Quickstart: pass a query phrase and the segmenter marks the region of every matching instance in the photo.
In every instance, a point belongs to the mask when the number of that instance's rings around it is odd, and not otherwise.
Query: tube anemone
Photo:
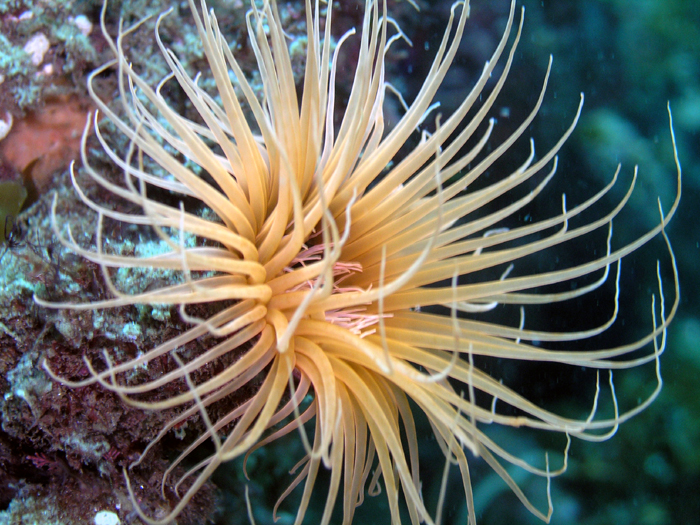
[[[615,247],[611,225],[631,196],[637,173],[621,201],[607,212],[595,215],[619,176],[590,198],[569,208],[563,196],[561,213],[506,229],[503,223],[538,198],[557,171],[557,153],[574,129],[582,109],[583,96],[570,126],[550,150],[536,155],[534,146],[514,171],[485,181],[483,176],[523,136],[541,107],[552,61],[533,109],[521,124],[500,143],[493,144],[494,118],[488,119],[512,65],[524,22],[512,2],[504,34],[468,96],[449,117],[433,116],[435,96],[457,52],[469,13],[468,2],[455,2],[433,63],[416,97],[392,129],[385,127],[384,102],[394,91],[386,80],[385,60],[390,47],[406,37],[387,13],[386,2],[367,0],[360,34],[349,31],[332,46],[332,7],[306,0],[307,48],[301,99],[297,94],[287,42],[275,0],[251,2],[246,26],[263,88],[259,99],[204,1],[188,0],[216,90],[207,92],[159,38],[157,19],[155,37],[171,73],[152,87],[134,69],[124,51],[124,41],[142,22],[119,32],[115,40],[101,27],[115,58],[91,74],[88,87],[101,115],[128,140],[128,151],[119,154],[100,131],[101,118],[88,119],[81,148],[84,174],[126,207],[94,201],[71,170],[73,186],[82,201],[96,213],[95,246],[81,246],[52,212],[54,230],[63,245],[100,266],[113,299],[87,303],[35,301],[46,307],[79,310],[154,303],[176,305],[191,328],[135,358],[122,361],[106,352],[101,366],[85,360],[92,376],[77,384],[46,369],[56,380],[75,387],[98,382],[131,405],[153,410],[182,406],[181,414],[167,424],[149,447],[186,419],[199,416],[207,429],[175,460],[165,477],[205,442],[215,450],[177,481],[189,486],[169,515],[154,520],[134,503],[144,521],[165,524],[175,517],[220,464],[297,431],[307,451],[280,502],[297,486],[304,485],[295,522],[301,524],[321,465],[331,471],[322,523],[328,523],[341,491],[344,523],[349,523],[365,492],[374,493],[383,485],[393,523],[399,523],[401,493],[413,524],[440,522],[426,507],[421,494],[416,428],[411,410],[424,412],[449,465],[457,465],[463,478],[470,523],[476,523],[467,454],[483,457],[532,513],[547,521],[552,513],[549,480],[565,470],[570,436],[597,441],[610,437],[620,424],[650,405],[662,386],[659,364],[668,325],[676,312],[679,294],[675,263],[665,230],[681,198],[678,160],[678,193],[668,213],[661,211],[658,225],[629,244]],[[539,406],[474,364],[483,358],[551,363],[609,371],[612,416],[598,415],[599,382],[589,415],[577,420]],[[620,346],[587,351],[567,349],[567,343],[601,335],[617,318],[621,260],[658,235],[665,239],[673,272],[674,301],[668,306],[662,282],[652,300],[651,330],[643,337]],[[544,331],[526,326],[525,307],[576,300],[609,282],[614,281],[613,312],[606,323],[573,332]],[[533,465],[513,455],[483,430],[489,424],[554,431],[567,436],[563,463]],[[105,220],[147,227],[169,248],[165,254],[141,257],[116,254],[106,249]],[[528,256],[555,253],[598,231],[608,236],[590,258],[542,272],[518,271]],[[646,399],[631,408],[617,404],[611,370],[655,366],[657,382]],[[168,270],[179,274],[179,283],[127,295],[114,284],[110,269]],[[534,506],[506,471],[507,462],[546,479],[549,504],[544,512]],[[336,72],[347,40],[358,44],[354,79],[344,109],[336,107]],[[105,151],[123,173],[123,183],[116,183],[90,165],[86,143],[91,126]],[[95,77],[114,67],[118,71],[120,112],[96,96]],[[133,372],[163,356],[170,356],[178,365],[157,379],[144,382]],[[163,92],[177,84],[198,116],[190,120],[170,107]],[[510,325],[478,318],[500,305],[520,305],[520,322]],[[246,388],[253,392],[245,402],[223,416],[213,409],[217,402]],[[195,356],[179,352],[192,341],[206,341],[206,348]],[[194,305],[211,305],[214,312],[198,318]],[[435,121],[433,132],[421,131],[424,121]],[[398,155],[407,142],[416,143],[408,154]],[[228,355],[225,366],[204,368]]]

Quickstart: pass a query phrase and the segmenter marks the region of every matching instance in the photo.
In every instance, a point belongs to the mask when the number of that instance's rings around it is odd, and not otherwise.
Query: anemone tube
[[[86,359],[91,377],[75,383],[44,366],[54,379],[75,387],[98,382],[134,406],[152,410],[182,406],[181,414],[165,426],[132,467],[172,428],[194,415],[201,415],[207,430],[177,457],[163,479],[205,442],[212,442],[215,452],[192,468],[177,482],[190,484],[169,515],[155,520],[135,505],[145,522],[163,524],[175,518],[217,466],[297,430],[307,452],[274,510],[294,488],[304,483],[295,523],[302,523],[321,464],[331,471],[322,523],[329,523],[339,490],[343,490],[343,522],[349,524],[366,491],[375,495],[383,484],[393,523],[400,523],[399,493],[403,494],[412,523],[440,523],[440,506],[433,518],[421,496],[416,429],[409,400],[425,414],[449,465],[458,465],[472,524],[476,523],[467,452],[484,458],[533,514],[547,522],[552,513],[549,480],[565,470],[570,436],[597,442],[609,438],[622,423],[649,406],[661,389],[659,358],[665,347],[666,330],[678,307],[679,290],[674,257],[664,229],[677,209],[680,196],[680,167],[677,157],[678,193],[668,213],[661,211],[658,225],[631,243],[613,249],[612,223],[632,195],[637,169],[628,191],[613,209],[585,222],[578,216],[595,211],[618,179],[619,168],[608,185],[584,201],[556,215],[508,229],[500,225],[535,200],[556,173],[558,152],[573,131],[582,109],[583,95],[571,124],[550,150],[536,156],[532,140],[529,154],[513,172],[472,191],[472,186],[525,134],[543,102],[551,60],[537,102],[523,122],[501,144],[490,144],[496,120],[487,118],[507,78],[522,31],[524,10],[517,25],[513,0],[504,34],[469,95],[448,118],[433,117],[435,96],[457,52],[469,13],[468,2],[455,2],[433,62],[417,96],[391,130],[385,127],[383,107],[386,95],[396,93],[386,79],[385,62],[390,45],[408,38],[388,15],[385,1],[366,0],[360,36],[349,30],[332,48],[332,7],[306,0],[307,49],[302,94],[298,100],[286,38],[275,0],[251,3],[245,20],[263,87],[260,100],[225,40],[213,12],[188,0],[217,91],[209,94],[159,38],[158,27],[167,12],[156,20],[155,38],[171,71],[156,87],[149,86],[131,65],[123,49],[124,41],[144,20],[110,38],[102,15],[102,30],[115,58],[92,73],[88,86],[98,110],[130,142],[127,153],[117,153],[101,133],[98,112],[88,121],[82,143],[83,170],[90,180],[143,213],[126,212],[93,200],[82,187],[75,169],[70,172],[77,195],[97,216],[94,247],[80,246],[69,229],[59,227],[55,199],[51,223],[62,244],[101,267],[113,299],[87,303],[35,301],[45,307],[77,310],[157,303],[175,305],[192,328],[131,360],[120,362],[105,352],[102,370]],[[540,407],[476,367],[473,359],[484,356],[608,370],[613,417],[598,417],[600,376],[589,416],[571,419]],[[669,309],[661,285],[652,299],[652,329],[639,340],[593,351],[567,351],[566,343],[600,335],[617,318],[621,259],[659,235],[665,239],[673,272],[675,298]],[[574,300],[598,289],[610,279],[616,280],[612,314],[606,323],[573,333],[526,329],[523,307]],[[565,434],[567,443],[561,466],[532,465],[510,453],[482,430],[488,424],[539,429]],[[604,254],[547,272],[512,275],[516,261],[569,245],[592,232],[609,230]],[[105,219],[150,228],[171,250],[161,255],[138,257],[108,253],[103,242]],[[617,406],[612,370],[654,365],[658,382],[646,399],[630,409]],[[109,272],[113,269],[148,268],[178,272],[182,282],[131,295],[117,289]],[[336,75],[340,56],[348,39],[360,40],[355,77],[337,127]],[[547,480],[548,509],[544,512],[534,506],[504,468],[508,462]],[[86,140],[91,126],[105,152],[123,172],[123,184],[114,183],[90,165]],[[113,67],[118,72],[121,113],[95,95],[94,78]],[[211,406],[255,380],[261,383],[256,394],[227,415],[211,419]],[[516,326],[476,320],[475,316],[499,305],[521,305],[521,322]],[[179,365],[156,380],[141,383],[132,372],[161,356],[171,356]],[[199,115],[196,122],[170,108],[162,89],[176,83]],[[154,188],[197,201],[212,213],[206,216],[162,202]],[[194,372],[236,350],[242,355],[222,370],[195,382]],[[218,341],[200,355],[184,360],[178,349],[208,335]],[[179,382],[188,388],[159,401],[144,400],[143,395]],[[512,195],[529,181],[533,187],[496,211],[479,212],[499,197]],[[188,305],[223,303],[217,313],[202,319],[188,313]],[[398,150],[419,133],[415,147],[401,159]],[[500,272],[500,277],[477,280],[485,269]],[[428,118],[436,122],[432,133],[420,130]],[[579,283],[578,287],[546,289],[564,283]],[[307,437],[307,423],[314,427],[312,440]]]

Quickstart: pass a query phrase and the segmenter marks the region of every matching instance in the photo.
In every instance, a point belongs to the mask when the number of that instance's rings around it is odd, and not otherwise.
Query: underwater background
[[[637,237],[660,220],[656,197],[668,208],[675,194],[675,170],[666,103],[670,103],[683,175],[681,205],[668,230],[682,283],[680,309],[670,328],[661,366],[664,388],[650,408],[621,426],[614,437],[602,443],[572,442],[567,473],[552,480],[553,524],[693,525],[700,517],[700,295],[700,74],[700,12],[696,0],[520,0],[525,12],[523,34],[509,78],[494,110],[499,129],[492,140],[518,126],[538,97],[551,53],[554,61],[543,106],[529,132],[541,153],[553,145],[573,119],[581,91],[585,94],[584,110],[576,130],[560,154],[558,173],[548,189],[549,203],[540,201],[529,211],[542,216],[558,211],[562,191],[573,204],[594,193],[610,180],[618,163],[622,164],[620,180],[608,206],[624,194],[636,164],[640,166],[637,185],[628,209],[614,225],[616,245]],[[0,432],[0,524],[92,524],[96,501],[115,503],[111,488],[122,483],[120,468],[137,428],[158,428],[159,423],[129,413],[129,428],[122,424],[109,444],[80,433],[81,409],[60,405],[37,367],[38,356],[29,352],[30,343],[45,335],[41,314],[30,304],[32,287],[49,281],[51,273],[30,260],[32,250],[45,254],[51,242],[18,241],[17,247],[5,238],[0,267],[0,377],[2,424]],[[109,51],[99,29],[100,0],[0,0],[0,115],[8,134],[0,142],[0,181],[25,186],[28,194],[20,221],[48,232],[46,216],[49,191],[70,192],[67,164],[75,158],[89,103],[85,87],[86,74],[105,61]],[[272,523],[271,508],[291,479],[287,472],[304,452],[295,435],[288,440],[257,451],[248,462],[249,481],[243,476],[240,459],[221,468],[197,505],[206,512],[190,514],[183,523],[248,524],[243,488],[248,483],[257,524]],[[661,238],[623,260],[619,323],[589,348],[622,344],[651,330],[650,298],[655,289],[658,258],[669,304],[673,300],[669,255]],[[451,1],[420,1],[420,14],[405,2],[389,1],[389,8],[414,46],[395,46],[389,77],[409,101],[420,87],[449,16]],[[500,38],[510,6],[508,0],[474,0],[459,55],[438,96],[446,116],[465,97]],[[195,67],[202,57],[186,3],[161,0],[111,1],[106,22],[113,35],[120,15],[129,23],[172,6],[174,10],[162,25],[164,40]],[[582,371],[526,366],[510,373],[519,374],[522,391],[565,410],[590,411],[592,375]],[[470,461],[479,525],[540,523],[482,461]],[[494,428],[518,456],[540,461],[546,451],[558,466],[565,442],[546,434]],[[445,458],[430,439],[428,422],[417,419],[422,433],[421,479],[428,508],[434,511]],[[128,43],[140,65],[155,83],[165,74],[148,27]],[[210,0],[229,41],[244,37],[244,0]],[[443,512],[443,525],[468,523],[460,479],[453,471]],[[631,394],[656,383],[653,372],[632,370],[616,379],[617,397],[629,408]],[[389,521],[384,497],[367,497],[356,515],[356,523],[383,524]],[[334,20],[338,34],[361,21],[361,0],[340,0]],[[546,482],[509,470],[539,509],[547,509]],[[551,321],[561,331],[578,318],[609,315],[586,300]],[[279,2],[291,35],[303,34],[303,1]],[[320,477],[305,523],[317,523],[325,501]],[[78,340],[84,327],[71,327],[51,318],[64,338]],[[284,504],[278,523],[293,523],[294,503]],[[150,336],[133,326],[134,333],[122,335],[137,344]],[[521,158],[526,142],[513,152],[514,162]],[[95,400],[107,414],[107,400]],[[18,191],[16,186],[2,186],[3,192]],[[18,206],[21,191],[10,200]],[[62,265],[79,263],[61,258]],[[167,329],[178,329],[174,319]]]

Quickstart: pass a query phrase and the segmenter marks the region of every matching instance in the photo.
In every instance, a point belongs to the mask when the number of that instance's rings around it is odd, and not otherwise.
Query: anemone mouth
[[[102,369],[85,360],[91,377],[74,383],[44,367],[54,379],[76,387],[96,382],[119,394],[128,405],[154,410],[182,407],[131,467],[135,468],[162,437],[192,416],[200,416],[207,429],[187,447],[166,472],[163,481],[201,445],[211,442],[215,453],[193,466],[175,485],[188,486],[167,518],[152,519],[135,503],[139,515],[149,523],[166,523],[176,517],[217,466],[298,430],[306,451],[278,505],[297,487],[304,484],[295,522],[302,522],[321,465],[330,469],[330,483],[322,523],[328,523],[341,489],[344,524],[350,522],[366,491],[375,495],[383,484],[393,523],[399,522],[402,494],[412,522],[440,523],[425,507],[420,487],[417,438],[412,405],[425,414],[449,465],[459,465],[471,522],[475,523],[467,451],[484,458],[531,512],[547,522],[552,512],[549,481],[566,469],[570,436],[596,441],[609,438],[620,424],[650,405],[662,386],[658,362],[680,297],[675,262],[665,231],[680,199],[680,166],[677,158],[679,192],[668,213],[661,211],[658,225],[627,245],[615,246],[611,227],[632,193],[637,170],[627,193],[611,210],[595,214],[619,175],[596,194],[570,208],[563,195],[561,213],[506,229],[502,223],[540,197],[557,170],[557,153],[573,131],[582,109],[583,96],[570,126],[551,148],[538,156],[533,145],[516,170],[472,188],[522,137],[542,106],[551,60],[537,101],[526,119],[499,144],[489,144],[496,121],[487,118],[506,80],[522,31],[513,0],[504,34],[469,95],[445,121],[437,115],[432,134],[420,129],[433,114],[435,96],[463,39],[469,3],[455,2],[436,56],[419,93],[393,128],[385,128],[383,102],[393,89],[386,79],[385,61],[388,49],[406,37],[379,2],[367,0],[360,35],[351,30],[331,45],[332,5],[322,18],[319,5],[306,0],[306,67],[299,100],[286,38],[275,0],[252,3],[246,17],[248,35],[261,78],[261,90],[254,89],[225,41],[213,12],[189,0],[216,94],[208,93],[160,39],[156,20],[156,40],[171,72],[153,88],[133,69],[124,51],[124,41],[144,20],[110,38],[102,18],[103,33],[116,58],[92,73],[88,86],[99,110],[128,141],[127,151],[119,154],[100,130],[99,115],[88,121],[82,142],[83,171],[92,182],[143,213],[122,210],[94,200],[83,188],[75,169],[70,173],[78,197],[96,213],[95,246],[86,248],[58,224],[55,201],[51,221],[58,239],[69,249],[99,265],[113,298],[84,304],[35,300],[42,306],[79,310],[156,303],[174,305],[191,328],[135,358],[120,361],[105,351]],[[598,374],[590,413],[576,419],[539,406],[474,364],[482,357],[609,370],[610,413],[600,416],[601,380]],[[668,307],[662,282],[651,300],[652,326],[647,335],[616,347],[572,351],[566,344],[602,335],[617,320],[621,260],[657,236],[665,238],[673,273],[674,302]],[[524,309],[579,299],[605,285],[615,290],[609,319],[568,333],[528,327]],[[488,424],[560,432],[566,440],[562,463],[553,469],[547,457],[535,465],[515,456],[483,430]],[[106,250],[105,219],[151,229],[165,251],[145,256],[123,255]],[[553,253],[602,231],[599,254],[567,266],[530,273],[512,269],[529,256]],[[656,383],[632,409],[617,405],[612,370],[653,366]],[[337,60],[349,38],[360,41],[355,74],[341,122],[335,126]],[[114,270],[144,269],[178,274],[177,283],[128,294],[114,285]],[[536,509],[503,466],[510,463],[547,480],[547,511]],[[101,147],[123,173],[123,183],[114,183],[91,165],[87,151],[87,135],[92,126]],[[117,69],[121,107],[119,114],[95,94],[95,78],[112,67]],[[191,120],[171,109],[162,92],[172,81],[184,92],[199,118]],[[170,356],[178,366],[144,383],[131,373],[162,356]],[[212,410],[216,403],[254,383],[257,391],[223,416]],[[520,320],[512,324],[478,317],[502,305],[517,307]],[[175,383],[187,386],[167,398],[152,400],[144,395]],[[184,356],[182,347],[205,338],[214,339],[200,354]],[[399,157],[399,150],[417,132],[421,139],[407,155]],[[153,188],[174,195],[178,205],[153,197]],[[221,304],[215,313],[195,314],[196,305]],[[185,198],[201,203],[201,212],[183,205]],[[222,367],[209,366],[236,353]],[[506,198],[503,207],[487,207]]]

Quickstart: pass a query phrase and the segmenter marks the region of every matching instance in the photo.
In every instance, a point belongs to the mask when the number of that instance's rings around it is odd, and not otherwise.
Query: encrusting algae
[[[57,381],[77,387],[98,382],[132,406],[152,410],[183,407],[153,442],[192,417],[201,417],[207,430],[180,454],[165,476],[207,442],[214,450],[178,481],[183,494],[168,516],[150,517],[133,501],[141,517],[149,523],[166,523],[175,518],[221,463],[246,454],[289,433],[299,433],[306,451],[278,505],[298,485],[304,485],[295,521],[302,523],[320,466],[331,470],[322,523],[328,523],[341,491],[343,523],[351,523],[356,506],[383,485],[393,523],[400,523],[401,493],[412,523],[440,523],[441,506],[432,514],[422,499],[414,409],[424,412],[449,465],[457,465],[463,478],[470,523],[476,523],[467,454],[483,457],[533,514],[548,522],[552,513],[549,480],[565,470],[570,436],[598,442],[611,436],[620,424],[646,408],[661,391],[659,360],[679,298],[675,261],[664,229],[678,208],[681,172],[678,163],[678,193],[668,213],[659,206],[659,225],[626,246],[613,247],[612,222],[629,200],[635,181],[614,209],[587,222],[579,220],[613,188],[619,172],[596,194],[569,209],[562,196],[562,213],[506,229],[502,222],[535,201],[557,171],[557,153],[573,131],[583,106],[583,96],[571,125],[550,150],[536,156],[534,146],[516,170],[475,190],[471,187],[525,134],[543,102],[549,69],[537,102],[521,125],[499,145],[489,143],[496,121],[488,116],[507,78],[522,30],[513,0],[504,34],[469,95],[451,115],[438,116],[434,98],[460,45],[469,11],[469,3],[455,2],[437,54],[417,96],[391,130],[385,126],[383,103],[395,93],[384,76],[388,48],[406,37],[387,13],[386,2],[367,0],[360,35],[350,30],[332,46],[332,7],[306,0],[307,47],[303,88],[298,99],[287,42],[275,0],[250,3],[247,30],[265,93],[259,100],[221,32],[213,12],[188,0],[210,69],[217,93],[207,92],[159,38],[157,19],[155,36],[171,72],[158,86],[149,86],[131,66],[122,44],[142,21],[112,37],[101,27],[115,58],[91,74],[88,88],[99,111],[88,124],[82,142],[83,172],[109,195],[104,203],[93,199],[72,169],[74,191],[96,213],[95,246],[84,247],[59,222],[54,199],[53,225],[63,245],[100,266],[113,299],[84,303],[35,301],[45,307],[81,310],[145,304],[176,305],[191,329],[125,362],[105,351],[101,364],[85,361],[91,377],[76,383],[45,368]],[[535,404],[473,364],[480,357],[552,363],[610,371],[607,378],[615,414],[599,417],[600,380],[587,417],[572,420]],[[659,235],[665,239],[674,276],[672,305],[668,306],[661,280],[651,302],[653,327],[643,338],[616,347],[582,351],[567,350],[565,343],[598,336],[617,320],[621,259]],[[617,287],[610,320],[601,325],[570,333],[528,329],[523,307],[575,300],[601,287],[610,278]],[[549,430],[566,435],[564,463],[533,465],[513,455],[483,432],[486,424]],[[517,273],[517,261],[579,240],[595,231],[607,232],[607,241],[590,260],[540,273]],[[116,223],[146,227],[170,250],[160,255],[137,257],[110,252],[108,231]],[[657,382],[647,398],[631,408],[617,404],[611,370],[655,366]],[[109,269],[177,271],[181,282],[132,294],[116,289]],[[505,469],[507,462],[546,479],[548,507],[544,512],[533,505]],[[335,84],[339,58],[352,38],[359,48],[354,79],[345,108],[339,111]],[[90,164],[86,137],[93,126],[102,148],[123,173],[123,182],[115,183]],[[94,79],[113,67],[118,71],[120,111],[95,95]],[[499,305],[520,305],[520,322],[516,327],[474,319]],[[198,114],[196,122],[170,108],[163,93],[178,85]],[[117,153],[100,132],[102,117],[128,139],[128,152]],[[178,365],[145,383],[137,371],[164,355]],[[251,397],[223,416],[213,409],[218,401],[253,385]],[[530,182],[532,186],[499,209],[484,212],[488,204]],[[197,356],[180,350],[194,340],[215,341]],[[415,147],[402,158],[398,151],[419,134]],[[198,305],[215,305],[214,313],[200,318]],[[423,122],[434,122],[434,131],[420,131]],[[497,77],[490,92],[484,88],[492,76]]]

